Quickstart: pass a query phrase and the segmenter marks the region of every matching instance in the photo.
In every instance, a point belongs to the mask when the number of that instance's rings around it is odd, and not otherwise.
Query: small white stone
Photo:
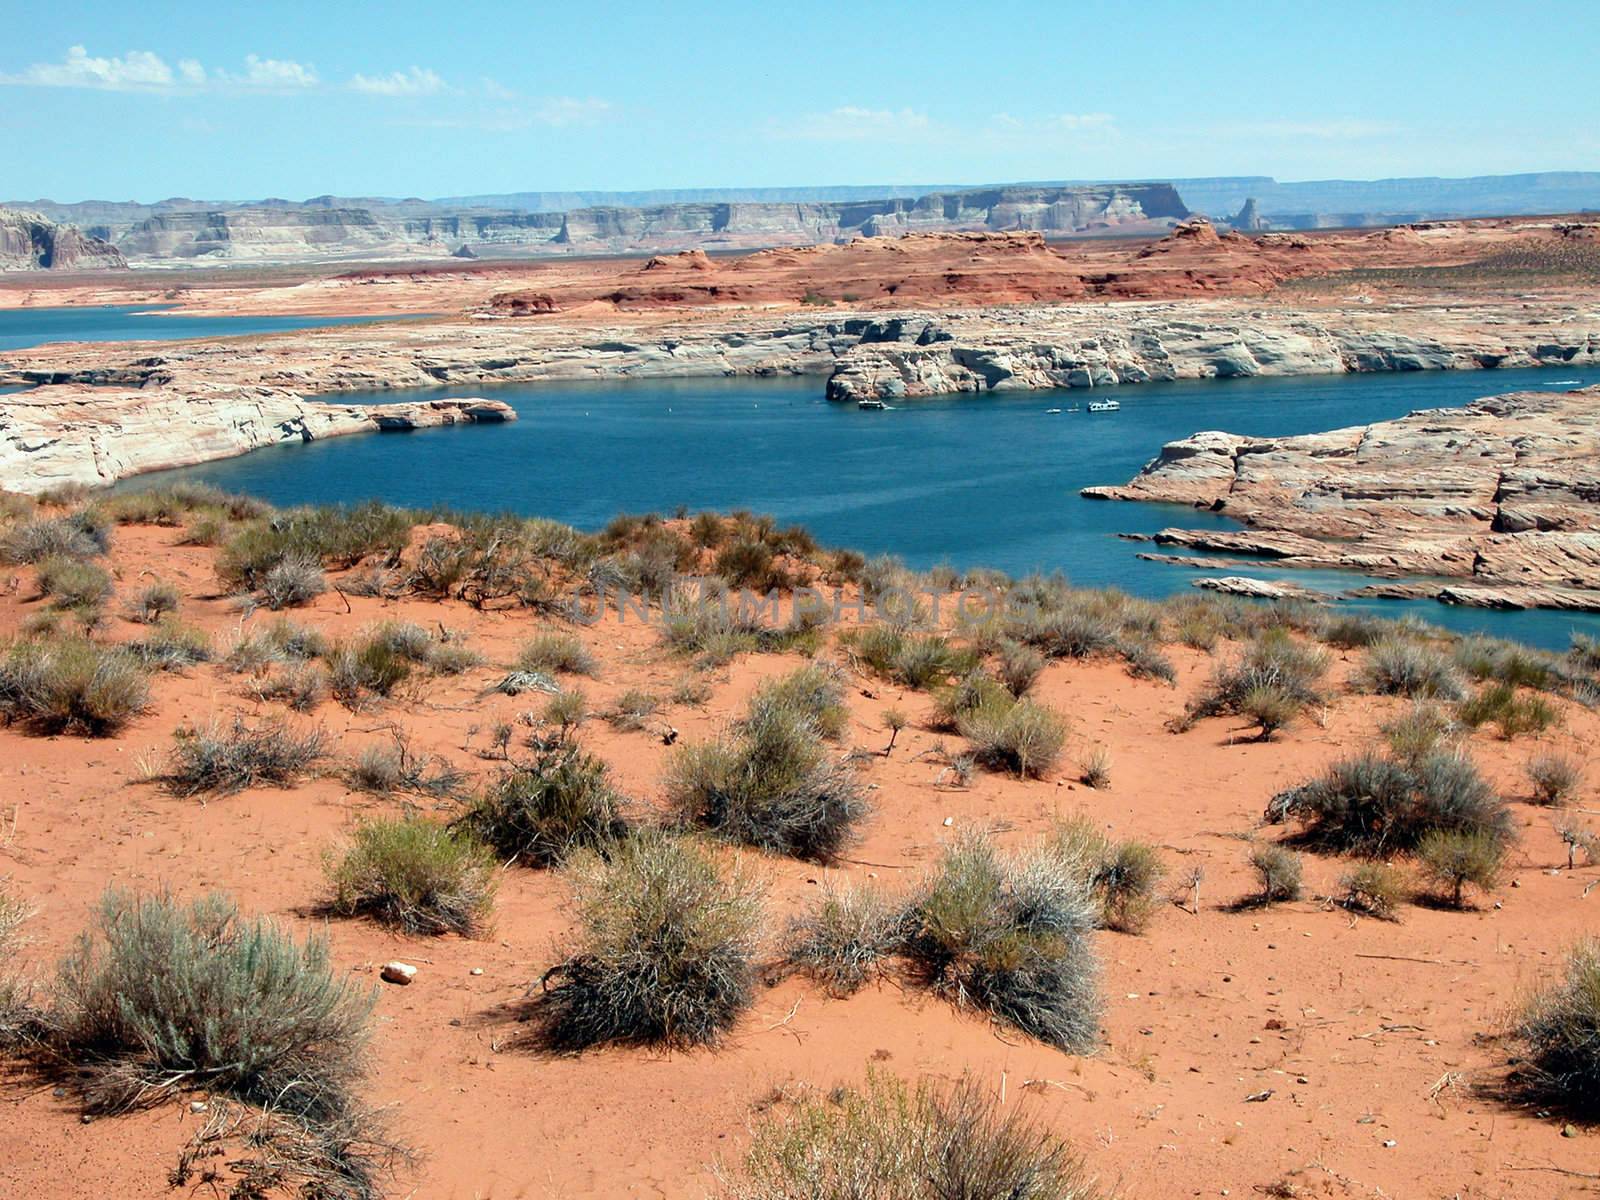
[[[192,1101],[189,1106],[190,1112],[197,1114],[208,1111],[208,1106],[206,1102],[200,1101]]]
[[[946,827],[950,827],[953,826],[953,817],[946,817],[943,821],[943,825]]]
[[[407,985],[414,979],[418,968],[402,962],[394,961],[385,964],[380,971],[381,977],[384,981],[401,985]]]
[[[483,968],[479,967],[475,967],[470,970],[469,974],[473,976],[480,976],[484,974]]]

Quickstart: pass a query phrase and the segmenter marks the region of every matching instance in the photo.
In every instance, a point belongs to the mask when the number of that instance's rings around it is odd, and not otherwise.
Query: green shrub
[[[836,1089],[825,1097],[806,1097],[783,1119],[771,1115],[757,1128],[741,1174],[725,1183],[725,1200],[1095,1200],[1105,1196],[1079,1156],[1049,1131],[1001,1105],[969,1076],[948,1088],[925,1082],[912,1093],[902,1082],[874,1073],[863,1090]]]
[[[1578,759],[1555,752],[1545,752],[1532,757],[1526,767],[1526,774],[1531,784],[1534,802],[1543,805],[1563,805],[1571,801],[1582,779],[1584,765]]]
[[[972,836],[951,846],[909,908],[907,951],[929,985],[963,1006],[971,1004],[1043,1042],[1077,1053],[1095,1044],[1099,1029],[1098,965],[1087,933],[1094,927],[1097,905],[1088,888],[1047,851],[1003,858],[986,838]]]
[[[255,682],[253,691],[264,701],[278,701],[294,711],[303,713],[313,711],[328,694],[328,672],[310,663],[299,662],[291,664],[275,674]]]
[[[760,702],[759,697],[735,735],[714,742],[680,747],[669,761],[665,788],[669,804],[681,819],[738,843],[821,862],[832,861],[855,836],[855,827],[868,811],[861,785],[852,768],[821,746],[816,723],[796,707]]]
[[[1394,760],[1369,751],[1333,763],[1318,779],[1276,795],[1267,810],[1268,820],[1298,819],[1306,825],[1306,837],[1315,843],[1372,856],[1415,849],[1430,832],[1481,834],[1491,840],[1505,840],[1511,831],[1507,809],[1466,755],[1437,750],[1413,763]]]
[[[256,785],[291,787],[326,755],[326,738],[320,730],[298,731],[278,721],[266,721],[252,728],[236,717],[228,726],[215,722],[204,729],[179,730],[166,772],[159,777],[172,793],[183,797],[204,794],[229,795]]]
[[[1347,909],[1387,920],[1398,920],[1398,906],[1405,897],[1407,888],[1404,875],[1397,869],[1383,862],[1370,861],[1360,863],[1341,876],[1339,884],[1344,893],[1339,902]]]
[[[330,647],[326,637],[312,627],[298,624],[286,618],[278,618],[266,627],[241,636],[226,658],[227,665],[235,671],[256,671],[274,663],[301,662],[329,655]]]
[[[723,545],[716,554],[712,570],[731,587],[751,589],[762,593],[775,589],[784,589],[793,585],[793,579],[779,566],[775,565],[775,557],[772,548],[763,542],[741,539]]]
[[[1588,938],[1576,944],[1568,958],[1564,979],[1536,993],[1527,1004],[1513,1032],[1525,1050],[1509,1083],[1514,1094],[1527,1102],[1561,1110],[1584,1120],[1600,1119],[1600,939]]]
[[[1568,658],[1579,670],[1591,673],[1600,673],[1600,638],[1579,633],[1572,633]]]
[[[1377,694],[1455,701],[1464,697],[1465,690],[1448,657],[1441,651],[1408,639],[1389,635],[1373,643],[1368,650],[1358,677],[1358,684],[1363,690]]]
[[[1067,736],[1067,725],[1064,719],[1051,709],[1025,699],[1012,702],[990,700],[958,717],[958,731],[973,744],[973,752],[978,761],[995,768],[1014,771],[1019,778],[1041,778],[1058,760]]]
[[[1383,724],[1380,729],[1393,757],[1401,762],[1415,763],[1438,751],[1448,750],[1457,731],[1457,727],[1447,711],[1439,705],[1431,702],[1417,702],[1408,707],[1405,712]]]
[[[103,568],[88,562],[61,556],[51,556],[38,564],[37,577],[40,594],[51,598],[56,607],[64,609],[83,609],[96,607],[109,598],[113,590],[112,576]]]
[[[999,650],[998,680],[1014,697],[1021,698],[1032,689],[1045,665],[1045,657],[1037,649],[1007,639],[1001,643]]]
[[[79,637],[47,640],[27,640],[11,643],[0,660],[0,715],[42,733],[81,733],[93,737],[112,736],[148,707],[149,695],[146,671],[136,658],[123,649],[104,647]]]
[[[589,707],[587,697],[577,689],[559,690],[550,696],[541,715],[544,722],[558,727],[563,738],[589,718]]]
[[[1389,622],[1366,616],[1346,614],[1337,614],[1316,625],[1315,636],[1326,644],[1342,649],[1352,649],[1368,647],[1386,640],[1394,640],[1393,627]]]
[[[1559,713],[1542,695],[1522,696],[1513,683],[1497,682],[1485,685],[1472,697],[1457,706],[1457,715],[1463,724],[1475,729],[1487,723],[1495,723],[1502,738],[1509,741],[1522,734],[1544,732],[1559,721]]]
[[[974,666],[973,657],[970,652],[959,650],[949,645],[941,635],[907,635],[901,641],[890,662],[887,675],[896,682],[915,689],[924,690],[943,682],[954,673]]]
[[[752,1002],[762,905],[760,887],[738,862],[725,860],[688,841],[646,831],[618,843],[607,860],[588,852],[575,859],[571,869],[581,931],[568,958],[547,972],[532,1011],[547,1048],[571,1051],[606,1043],[636,1043],[683,1047],[715,1043]]]
[[[582,849],[605,853],[628,833],[624,801],[609,782],[605,764],[569,744],[540,749],[531,763],[513,766],[488,785],[457,824],[507,857],[537,867],[555,866]]]
[[[217,557],[216,570],[224,584],[236,590],[252,591],[261,587],[268,573],[278,564],[293,560],[349,568],[368,556],[381,555],[393,564],[410,541],[412,515],[374,501],[352,507],[325,507],[274,512],[241,528],[225,543]]]
[[[791,920],[784,946],[785,962],[824,984],[835,996],[853,993],[881,971],[884,959],[903,948],[906,921],[905,908],[874,887],[825,884],[816,903],[803,915]]]
[[[758,722],[768,709],[810,720],[820,737],[837,741],[845,732],[850,714],[844,702],[845,689],[842,676],[835,668],[810,663],[780,677],[767,681],[758,688],[750,703],[750,720]]]
[[[181,594],[174,584],[162,581],[156,581],[144,587],[129,600],[125,608],[128,619],[142,624],[153,624],[166,615],[176,612],[181,602]]]
[[[359,1074],[372,999],[344,970],[334,971],[323,940],[298,943],[266,920],[244,920],[230,900],[213,896],[184,907],[166,896],[138,897],[111,891],[103,901],[96,921],[60,969],[50,1019],[55,1052],[81,1070],[91,1111],[118,1111],[193,1087],[315,1121],[343,1116],[351,1109],[350,1085]]]
[[[332,910],[346,916],[364,915],[412,934],[458,933],[468,937],[480,933],[492,907],[497,864],[491,851],[471,837],[419,817],[371,821],[357,830],[349,848],[338,860],[329,859],[328,872],[333,891]]]
[[[1261,905],[1299,899],[1302,891],[1302,863],[1298,855],[1280,845],[1264,844],[1253,848],[1249,857],[1249,863],[1260,884],[1257,900]]]
[[[979,668],[964,674],[935,695],[934,728],[958,731],[962,718],[987,705],[1003,710],[1015,697],[1004,685]]]
[[[1156,904],[1156,889],[1165,871],[1154,848],[1147,843],[1131,839],[1116,843],[1103,834],[1087,816],[1081,815],[1056,823],[1046,847],[1063,869],[1090,890],[1097,904],[1097,926],[1135,934],[1144,928]]]
[[[1176,667],[1153,639],[1144,637],[1122,637],[1117,640],[1115,648],[1126,664],[1130,675],[1136,678],[1155,679],[1173,686],[1177,679]]]
[[[1487,892],[1495,886],[1505,854],[1505,839],[1490,832],[1434,829],[1425,834],[1417,845],[1417,855],[1427,877],[1450,892],[1448,899],[1455,908],[1462,908],[1465,885],[1472,884]]]
[[[516,668],[526,672],[565,673],[593,676],[598,673],[598,662],[575,634],[550,632],[538,635],[525,643],[518,655]]]
[[[1262,684],[1253,687],[1243,696],[1238,705],[1238,715],[1248,718],[1258,726],[1260,742],[1270,741],[1273,734],[1291,723],[1304,706],[1303,701],[1289,690],[1277,684]]]
[[[415,666],[427,663],[431,656],[433,643],[426,631],[417,626],[387,622],[353,643],[336,646],[329,654],[330,687],[335,697],[352,708],[359,706],[368,694],[387,698],[412,675]]]

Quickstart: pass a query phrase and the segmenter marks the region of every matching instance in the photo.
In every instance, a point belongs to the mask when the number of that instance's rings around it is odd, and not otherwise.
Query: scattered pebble
[[[190,1102],[189,1111],[196,1114],[204,1113],[208,1111],[208,1103],[199,1100]]]
[[[1386,1148],[1394,1148],[1397,1144],[1396,1140],[1392,1139],[1385,1139],[1382,1144]]]
[[[1254,1103],[1264,1102],[1271,1098],[1274,1094],[1274,1089],[1269,1088],[1262,1091],[1251,1094],[1245,1097],[1245,1102]]]
[[[469,974],[473,976],[480,976],[484,974],[483,968],[479,967],[470,968]]]
[[[417,968],[402,962],[394,961],[385,964],[381,969],[380,976],[384,981],[401,985],[409,985],[417,974]]]
[[[1578,1132],[1574,1125],[1568,1123],[1563,1126],[1560,1132],[1562,1137],[1567,1138],[1577,1138]]]
[[[945,817],[942,824],[946,827],[950,827],[954,824],[953,817]]]

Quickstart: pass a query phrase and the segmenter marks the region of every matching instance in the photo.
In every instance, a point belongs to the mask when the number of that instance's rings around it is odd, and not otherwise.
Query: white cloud
[[[893,140],[916,140],[927,136],[933,126],[926,114],[909,108],[897,110],[878,110],[852,106],[843,106],[824,113],[810,114],[777,129],[781,136],[805,140],[826,141]]]
[[[245,59],[245,70],[242,75],[236,76],[218,72],[219,78],[253,89],[282,90],[314,88],[320,81],[314,68],[291,60],[263,59],[251,53]]]
[[[175,81],[173,71],[163,59],[150,51],[130,51],[125,57],[92,57],[81,44],[70,47],[60,63],[34,64],[18,74],[0,76],[4,83],[28,86],[90,88],[104,90],[158,90],[172,87]]]
[[[413,66],[407,71],[396,71],[387,75],[369,76],[358,73],[352,77],[349,86],[354,91],[387,96],[411,96],[432,94],[445,90],[445,82],[439,75],[430,69]]]

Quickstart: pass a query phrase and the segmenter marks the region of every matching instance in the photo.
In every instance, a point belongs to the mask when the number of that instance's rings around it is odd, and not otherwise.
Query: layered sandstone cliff
[[[81,270],[122,268],[127,265],[120,251],[105,241],[88,235],[75,226],[55,223],[35,212],[0,208],[0,270]]]

